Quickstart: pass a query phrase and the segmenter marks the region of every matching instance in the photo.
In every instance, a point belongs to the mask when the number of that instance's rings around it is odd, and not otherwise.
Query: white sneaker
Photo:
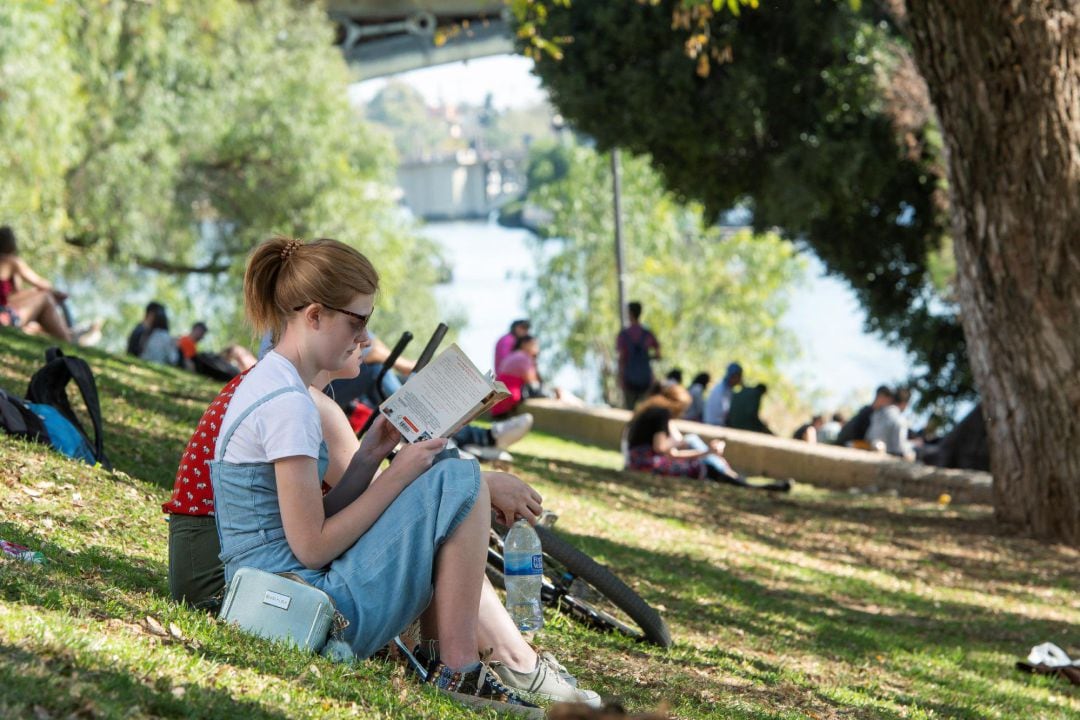
[[[505,448],[520,440],[529,432],[533,424],[533,416],[529,413],[524,413],[503,421],[499,421],[492,424],[490,431],[498,447]]]
[[[530,672],[518,672],[500,662],[488,660],[488,664],[493,673],[500,679],[503,684],[517,695],[532,702],[544,704],[558,702],[583,703],[595,708],[601,707],[600,695],[594,691],[579,688],[569,683],[562,673],[556,671],[549,663],[539,660],[535,669]]]
[[[462,447],[459,451],[463,457],[467,454],[478,460],[495,461],[509,463],[513,462],[513,456],[508,452],[498,447],[492,446],[482,446],[469,444]]]

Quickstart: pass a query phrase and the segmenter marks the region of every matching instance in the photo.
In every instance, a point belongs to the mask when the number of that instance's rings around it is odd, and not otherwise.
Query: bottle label
[[[504,574],[516,576],[523,575],[540,575],[543,571],[543,561],[541,553],[523,558],[524,562],[518,563],[512,563],[508,560],[504,560]]]

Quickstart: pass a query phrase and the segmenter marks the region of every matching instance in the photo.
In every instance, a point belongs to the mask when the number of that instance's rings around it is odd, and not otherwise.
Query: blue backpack
[[[96,459],[87,439],[58,409],[50,405],[38,403],[29,403],[28,407],[34,412],[43,423],[48,435],[49,440],[53,448],[70,457],[82,460],[92,465],[96,463]]]
[[[46,350],[46,364],[32,375],[25,398],[33,410],[43,421],[52,445],[66,455],[84,460],[90,464],[99,463],[108,469],[113,468],[103,449],[102,418],[95,380],[88,364],[80,358],[65,356],[59,348],[53,347]],[[67,393],[67,384],[74,379],[82,397],[94,431],[92,442],[71,406]]]
[[[647,330],[642,328],[641,338],[637,341],[631,339],[630,334],[624,330],[627,346],[627,355],[623,371],[623,386],[635,390],[647,390],[652,383],[653,377],[648,348],[646,344],[647,339],[652,334]]]

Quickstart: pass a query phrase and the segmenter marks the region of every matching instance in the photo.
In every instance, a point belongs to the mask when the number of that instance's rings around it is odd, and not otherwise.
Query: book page
[[[422,370],[410,377],[404,385],[380,406],[380,410],[402,434],[408,442],[448,436],[481,410],[484,402],[496,389],[490,379],[481,373],[457,345],[453,343]]]

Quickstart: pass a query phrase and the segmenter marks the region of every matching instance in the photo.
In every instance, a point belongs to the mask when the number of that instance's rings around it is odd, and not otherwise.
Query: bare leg
[[[34,322],[38,323],[44,332],[60,340],[67,342],[71,342],[71,333],[55,300],[50,292],[35,289],[21,291],[12,295],[9,302],[28,326]]]
[[[490,527],[490,498],[486,482],[480,482],[478,495],[472,510],[438,552],[435,573],[435,586],[432,607],[425,612],[425,617],[433,612],[435,617],[422,620],[425,631],[431,627],[433,618],[439,642],[441,660],[446,666],[456,669],[470,665],[478,660],[477,643],[478,613],[486,559],[488,535]]]
[[[490,582],[485,576],[480,597],[479,616],[477,639],[481,649],[491,648],[493,658],[520,672],[532,671],[537,665],[538,657],[535,651],[522,636],[513,622]]]

